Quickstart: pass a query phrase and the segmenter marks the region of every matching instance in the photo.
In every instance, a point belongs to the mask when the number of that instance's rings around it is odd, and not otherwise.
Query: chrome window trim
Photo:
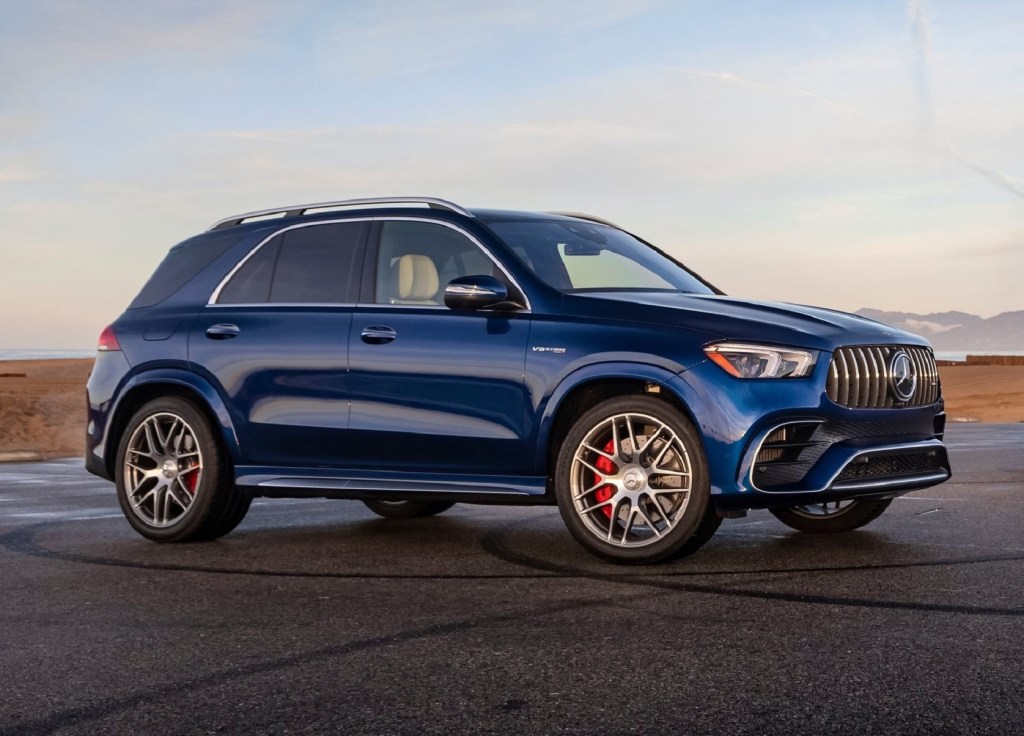
[[[264,302],[260,303],[236,303],[214,304],[209,303],[204,306],[214,308],[278,308],[282,307],[293,308],[335,308],[342,307],[353,308],[357,304],[352,302],[344,303],[333,303],[315,302],[317,303],[285,302],[278,303],[272,302]]]
[[[295,306],[363,306],[452,310],[442,305],[398,305],[371,303],[306,304],[278,303],[269,302],[252,304],[217,303],[221,292],[237,271],[265,245],[274,238],[288,231],[300,228],[352,222],[376,222],[405,221],[422,222],[447,227],[463,235],[480,249],[493,262],[515,287],[526,301],[525,312],[532,312],[532,305],[526,292],[504,266],[479,239],[458,225],[426,217],[402,216],[343,218],[294,224],[276,230],[261,241],[226,274],[211,294],[206,305],[208,307]]]

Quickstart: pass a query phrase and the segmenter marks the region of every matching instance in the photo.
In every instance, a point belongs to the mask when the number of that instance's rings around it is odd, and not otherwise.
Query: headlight
[[[818,350],[804,350],[731,342],[708,345],[704,351],[710,360],[734,377],[746,379],[757,378],[795,378],[808,376],[812,372],[818,356]]]

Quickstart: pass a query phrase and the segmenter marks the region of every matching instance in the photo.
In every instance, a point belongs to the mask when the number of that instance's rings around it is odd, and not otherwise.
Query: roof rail
[[[442,199],[430,197],[377,197],[287,206],[249,212],[222,219],[214,223],[208,230],[214,230],[238,225],[250,219],[279,215],[286,217],[305,215],[310,210],[371,205],[390,204],[404,204],[409,203],[424,204],[433,209],[443,209],[468,217],[472,217],[471,213],[462,207],[452,202]]]
[[[583,213],[573,212],[552,211],[547,214],[550,214],[580,219],[597,223],[609,226],[619,230],[624,230],[622,227],[611,221],[603,218]]]

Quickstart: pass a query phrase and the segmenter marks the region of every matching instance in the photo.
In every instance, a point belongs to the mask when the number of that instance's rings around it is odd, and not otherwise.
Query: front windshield
[[[525,265],[550,286],[565,292],[577,292],[611,290],[652,290],[704,294],[715,293],[712,289],[680,265],[623,231],[597,223],[566,220],[506,220],[487,223]]]

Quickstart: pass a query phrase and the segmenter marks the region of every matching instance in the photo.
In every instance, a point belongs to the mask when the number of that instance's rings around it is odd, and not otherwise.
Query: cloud
[[[611,25],[645,12],[658,3],[651,0],[598,0],[594,2],[544,2],[540,0],[522,0],[518,2],[481,3],[476,0],[443,0],[432,4],[428,13],[419,0],[368,3],[339,20],[327,20],[325,37],[318,42],[317,56],[325,68],[331,68],[340,77],[354,83],[395,76],[413,76],[456,66],[474,57],[493,57],[498,49],[508,46],[511,40],[526,37],[545,37],[555,39],[551,43],[562,43],[565,36]]]
[[[270,19],[284,15],[284,8],[267,2],[232,0],[210,3],[199,0],[185,0],[175,3],[126,3],[115,0],[97,0],[88,3],[41,1],[22,4],[11,10],[5,19],[7,25],[0,48],[0,67],[17,70],[18,74],[5,74],[0,81],[0,93],[33,93],[38,85],[54,81],[66,82],[61,77],[70,72],[77,76],[90,68],[132,59],[150,60],[163,54],[173,55],[181,63],[199,65],[234,54],[254,43]]]
[[[751,80],[729,72],[715,72],[693,69],[679,69],[680,73],[717,80],[756,90],[793,95],[810,99],[823,105],[833,111],[864,118],[864,113],[856,108],[844,104],[825,96],[797,87],[774,84]]]
[[[19,163],[15,162],[10,164],[0,165],[0,187],[4,184],[14,184],[32,180],[42,178],[43,174],[42,170],[28,164]]]

